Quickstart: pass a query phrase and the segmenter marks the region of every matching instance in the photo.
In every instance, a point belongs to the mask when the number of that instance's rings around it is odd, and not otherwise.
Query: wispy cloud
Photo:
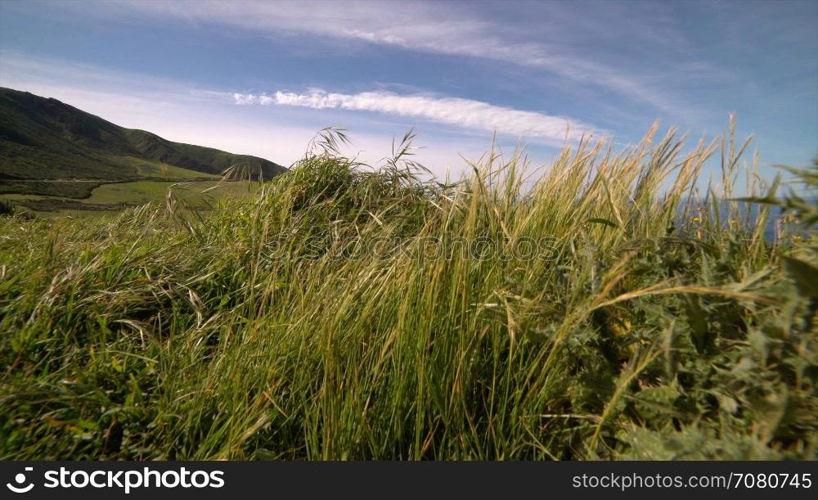
[[[593,132],[593,127],[577,121],[562,117],[498,106],[483,102],[461,98],[418,95],[400,95],[383,91],[374,91],[355,94],[330,93],[319,89],[313,89],[303,94],[278,91],[271,95],[258,95],[237,93],[233,95],[235,103],[241,105],[257,104],[264,105],[272,104],[320,109],[336,109],[356,111],[370,111],[428,120],[439,123],[524,137],[543,139],[554,142],[566,139],[576,140]]]
[[[688,115],[691,110],[655,81],[656,74],[635,74],[632,67],[620,68],[598,58],[584,56],[574,48],[601,31],[599,26],[592,26],[577,34],[569,34],[554,21],[539,30],[525,25],[515,25],[513,34],[501,23],[475,15],[470,9],[462,6],[432,2],[404,3],[397,10],[391,2],[318,2],[281,0],[273,3],[259,2],[216,2],[209,0],[197,0],[192,2],[151,2],[137,1],[103,5],[98,11],[126,8],[132,13],[178,19],[199,23],[218,23],[280,36],[289,33],[307,33],[318,36],[360,41],[422,52],[491,60],[545,71],[574,84],[603,88],[642,103],[646,103],[663,112],[678,115]],[[571,24],[580,23],[583,13],[571,11],[558,4],[549,4],[547,14],[541,17]],[[620,33],[629,38],[648,37],[644,44],[656,47],[662,38],[668,38],[673,34],[666,28],[662,37],[642,35],[640,29]],[[602,28],[606,31],[617,30],[619,24],[628,23],[628,16],[617,14],[617,19]],[[540,37],[543,29],[560,34],[553,37]],[[592,8],[599,10],[606,6],[595,4]]]
[[[0,49],[0,86],[29,91],[41,96],[53,97],[122,126],[147,130],[170,140],[213,147],[235,153],[258,155],[286,166],[301,158],[307,145],[316,132],[327,125],[325,116],[310,116],[307,108],[292,107],[287,113],[269,113],[262,109],[255,111],[235,106],[235,102],[272,104],[273,96],[248,96],[198,88],[187,82],[157,78],[146,74],[125,72],[101,66],[50,58],[38,58]],[[466,167],[460,155],[476,160],[489,145],[489,137],[434,136],[421,133],[414,158],[443,178],[449,173],[455,177]],[[407,131],[404,124],[373,128],[367,120],[349,120],[345,125],[350,131],[353,143],[344,153],[375,165],[389,152],[392,139]]]

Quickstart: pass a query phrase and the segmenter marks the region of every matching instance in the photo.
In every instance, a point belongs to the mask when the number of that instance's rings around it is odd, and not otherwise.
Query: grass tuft
[[[815,459],[818,445],[818,316],[818,250],[811,199],[764,185],[748,167],[748,199],[728,202],[747,144],[736,146],[729,132],[724,142],[686,148],[676,132],[659,139],[655,127],[640,144],[616,154],[603,143],[584,142],[567,147],[538,179],[526,178],[527,160],[520,152],[506,158],[491,151],[458,183],[433,182],[411,158],[410,133],[377,170],[338,155],[344,132],[326,128],[292,170],[262,185],[253,197],[221,202],[205,213],[179,209],[178,199],[127,209],[114,218],[29,220],[16,215],[0,216],[0,387],[0,459],[469,459]],[[764,238],[769,210],[747,211],[755,199],[787,206],[792,216],[776,240]],[[724,185],[699,194],[696,185],[704,163],[721,151]],[[799,172],[813,189],[815,173]]]

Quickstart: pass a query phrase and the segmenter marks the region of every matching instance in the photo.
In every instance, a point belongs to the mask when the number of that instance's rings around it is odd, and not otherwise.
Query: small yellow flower
[[[801,243],[803,240],[802,236],[798,235],[793,235],[791,238],[792,242],[795,243]]]
[[[695,223],[700,223],[702,222],[702,218],[698,216],[696,216],[692,218],[692,222]]]

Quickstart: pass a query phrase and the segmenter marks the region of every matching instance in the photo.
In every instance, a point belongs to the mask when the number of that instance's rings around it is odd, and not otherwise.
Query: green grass
[[[758,221],[743,218],[739,201],[725,214],[716,204],[729,190],[708,192],[704,206],[691,201],[702,164],[715,153],[716,145],[700,145],[685,154],[675,135],[661,139],[650,134],[640,145],[618,154],[590,142],[567,148],[538,179],[525,181],[525,158],[488,155],[462,181],[443,185],[415,176],[403,148],[377,172],[334,154],[331,141],[249,199],[225,200],[209,212],[186,211],[178,199],[127,210],[113,217],[85,220],[0,218],[0,357],[4,369],[0,384],[0,458],[5,459],[700,459],[768,459],[815,458],[818,444],[817,257],[813,205],[802,204],[773,185],[753,188],[768,203],[789,203],[803,226],[770,242],[763,237],[765,210]],[[739,174],[740,145],[726,141],[723,176],[730,182]],[[816,189],[813,172],[801,172],[809,190]],[[523,249],[533,240],[542,244],[535,256]]]
[[[102,184],[94,187],[85,199],[78,200],[67,197],[49,197],[21,194],[0,194],[0,200],[21,206],[41,216],[102,214],[152,202],[164,202],[170,190],[174,198],[194,209],[210,209],[219,199],[226,198],[248,197],[259,189],[258,183],[245,181],[198,181],[186,182],[152,181],[139,181]]]
[[[220,197],[243,196],[257,190],[257,183],[237,182],[224,183],[216,181],[180,183],[149,181],[139,181],[135,182],[110,184],[103,185],[93,191],[91,196],[85,202],[90,204],[125,203],[143,204],[151,201],[164,200],[169,190],[173,191],[179,198],[195,206],[199,207],[214,203]]]
[[[90,197],[92,192],[98,187],[110,183],[102,179],[59,180],[46,178],[39,180],[26,179],[12,180],[4,180],[0,185],[0,196],[9,199],[13,199],[12,195],[36,195],[23,197],[26,199],[33,198],[37,196],[49,196],[82,200]],[[219,180],[219,176],[189,170],[165,164],[135,161],[133,165],[136,170],[131,178],[132,182],[139,180],[149,180],[155,182],[189,182],[211,180]],[[125,179],[117,182],[127,182]]]
[[[0,197],[7,200],[20,199],[28,199],[34,197],[28,195],[54,196],[80,199],[88,197],[95,188],[105,182],[103,181],[71,181],[57,182],[29,180],[3,181],[0,185]]]

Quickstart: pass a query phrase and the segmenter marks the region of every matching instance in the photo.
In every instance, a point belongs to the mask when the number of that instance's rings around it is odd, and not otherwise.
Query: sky
[[[494,144],[505,153],[524,143],[534,164],[545,164],[563,146],[585,137],[610,138],[618,148],[638,141],[655,121],[689,134],[692,139],[717,137],[735,112],[739,137],[754,134],[765,178],[774,175],[772,164],[807,165],[818,153],[818,11],[817,1],[489,1],[189,1],[0,1],[0,85],[56,98],[126,127],[146,129],[168,139],[261,156],[286,166],[303,156],[308,141],[326,126],[345,127],[353,142],[352,153],[372,164],[389,154],[393,139],[412,129],[418,132],[416,158],[440,177],[456,176]]]

